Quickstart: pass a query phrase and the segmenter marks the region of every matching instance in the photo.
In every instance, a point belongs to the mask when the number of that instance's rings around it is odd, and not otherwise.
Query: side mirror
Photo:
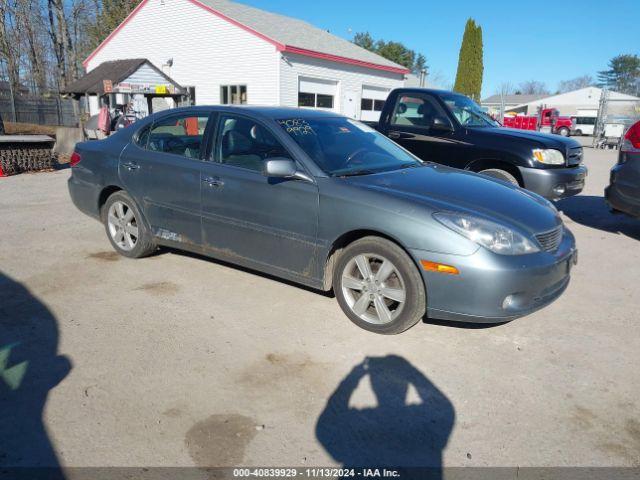
[[[313,181],[306,173],[299,171],[295,162],[289,158],[279,157],[272,158],[269,158],[264,161],[263,170],[263,175],[271,178],[298,179],[311,182]]]
[[[431,128],[435,131],[444,132],[451,132],[453,131],[453,127],[451,125],[448,120],[444,119],[441,117],[435,117],[432,122]]]
[[[274,157],[274,158],[265,159],[263,167],[263,174],[268,177],[281,178],[290,178],[294,176],[297,170],[296,165],[294,161],[286,158]]]

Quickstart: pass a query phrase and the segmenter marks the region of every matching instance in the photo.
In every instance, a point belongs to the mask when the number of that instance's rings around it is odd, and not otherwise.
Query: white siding
[[[144,84],[166,84],[168,83],[164,76],[147,64],[144,64],[135,72],[123,81],[123,83]]]
[[[196,86],[196,104],[219,104],[220,85],[231,84],[247,84],[248,104],[267,105],[277,103],[278,86],[277,52],[272,44],[248,32],[185,0],[150,0],[130,20],[87,64],[88,71],[105,61],[131,58],[147,58],[160,70],[169,58],[173,58],[173,66],[169,69],[165,67],[164,72],[183,86]]]
[[[363,86],[377,87],[388,89],[398,88],[404,86],[404,75],[385,71],[370,69],[353,65],[339,63],[326,60],[287,53],[282,56],[280,63],[280,105],[296,107],[298,103],[298,89],[299,77],[316,78],[338,82],[337,95],[334,106],[337,112],[345,113],[344,104],[344,94],[354,94],[357,107],[357,118],[360,118],[360,102]]]

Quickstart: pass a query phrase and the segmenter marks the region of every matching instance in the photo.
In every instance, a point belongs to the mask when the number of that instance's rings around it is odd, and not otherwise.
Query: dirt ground
[[[40,465],[91,466],[350,465],[372,461],[453,466],[640,466],[640,295],[640,221],[609,214],[602,197],[616,152],[585,150],[590,173],[584,193],[558,203],[576,237],[581,257],[567,292],[554,304],[530,316],[502,325],[480,328],[426,320],[404,334],[391,337],[372,335],[352,325],[329,296],[197,256],[165,251],[142,261],[121,258],[112,251],[102,226],[74,209],[65,186],[70,170],[0,178],[0,419],[0,465]]]

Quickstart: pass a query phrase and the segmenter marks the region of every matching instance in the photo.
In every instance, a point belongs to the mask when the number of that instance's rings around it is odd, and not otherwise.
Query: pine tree
[[[458,67],[454,86],[454,90],[458,92],[469,96],[475,100],[479,100],[481,94],[483,71],[483,51],[482,30],[480,26],[476,24],[474,20],[470,18],[466,24],[459,55]]]

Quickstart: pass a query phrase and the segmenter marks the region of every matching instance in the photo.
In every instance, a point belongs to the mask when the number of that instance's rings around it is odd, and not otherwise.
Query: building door
[[[298,94],[298,107],[304,107],[339,111],[337,95],[338,89],[338,82],[331,80],[307,77],[299,77]]]
[[[388,97],[390,90],[386,88],[365,85],[362,89],[361,110],[360,119],[363,121],[370,121],[375,122],[379,121],[380,116],[387,97]]]
[[[357,119],[358,117],[358,92],[352,91],[346,91],[343,97],[342,114],[350,118]]]

